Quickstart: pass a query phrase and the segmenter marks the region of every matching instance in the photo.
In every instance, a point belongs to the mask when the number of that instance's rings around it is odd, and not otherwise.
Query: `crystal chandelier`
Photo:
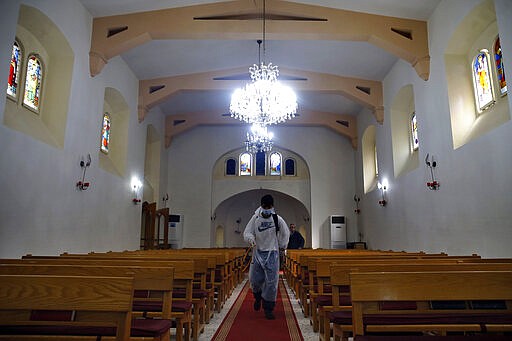
[[[297,110],[297,103],[296,96],[292,89],[282,84],[277,80],[279,75],[278,66],[271,63],[266,64],[260,61],[260,65],[254,64],[249,70],[252,81],[241,88],[236,89],[232,95],[230,106],[231,117],[233,117],[247,123],[258,124],[264,126],[283,122],[294,117]],[[264,58],[265,56],[265,35],[266,9],[265,0],[263,2],[263,40],[258,40],[259,52],[263,41]]]
[[[247,138],[245,142],[246,150],[251,153],[264,152],[269,152],[272,148],[273,144],[272,137],[273,139],[273,134],[267,130],[267,126],[257,124],[253,124],[250,132],[247,132]]]

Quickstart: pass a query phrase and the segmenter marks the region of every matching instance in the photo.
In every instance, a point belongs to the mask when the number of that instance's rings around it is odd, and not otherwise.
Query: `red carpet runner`
[[[212,341],[245,341],[258,340],[271,341],[275,340],[284,341],[295,341],[304,340],[301,333],[298,325],[285,287],[280,279],[276,306],[274,310],[275,320],[269,320],[265,319],[263,309],[254,312],[253,305],[254,300],[248,282],[247,282],[217,331],[213,337]]]

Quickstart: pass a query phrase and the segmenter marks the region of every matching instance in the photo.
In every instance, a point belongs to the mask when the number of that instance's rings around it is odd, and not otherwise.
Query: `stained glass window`
[[[414,151],[418,150],[419,146],[418,130],[417,123],[416,113],[414,111],[411,117],[411,123],[410,121],[411,127],[411,137],[412,147],[413,151]]]
[[[7,93],[10,96],[16,99],[18,94],[20,77],[20,73],[22,58],[22,53],[19,42],[15,41],[13,45],[10,66],[8,82]]]
[[[489,70],[488,56],[485,51],[481,51],[475,58],[473,64],[473,74],[475,89],[476,100],[479,112],[485,109],[494,102],[494,97],[492,91],[492,85]]]
[[[275,152],[270,155],[270,175],[281,175],[281,156],[279,153]]]
[[[378,177],[379,173],[378,165],[377,152],[376,144],[374,144],[374,160],[375,172],[375,176]]]
[[[250,153],[242,153],[240,157],[240,175],[243,176],[248,175],[250,176],[251,175],[251,171],[252,157]]]
[[[236,160],[231,158],[226,161],[226,175],[236,175]]]
[[[500,93],[501,95],[505,95],[507,92],[507,86],[505,76],[501,46],[499,37],[498,36],[494,45],[495,65],[496,63],[497,80],[499,85]]]
[[[256,175],[260,176],[264,176],[266,175],[265,168],[266,159],[265,152],[261,151],[260,151],[256,153]]]
[[[38,112],[40,105],[40,96],[42,80],[43,72],[42,68],[42,64],[39,58],[35,55],[31,55],[28,59],[27,63],[25,84],[24,97],[23,103],[30,108]]]
[[[110,137],[111,121],[110,116],[106,111],[103,116],[102,126],[101,137],[101,143],[100,150],[106,154],[109,152],[110,141]]]
[[[291,159],[286,159],[285,164],[285,174],[287,175],[291,175],[291,176],[295,175],[295,160]]]

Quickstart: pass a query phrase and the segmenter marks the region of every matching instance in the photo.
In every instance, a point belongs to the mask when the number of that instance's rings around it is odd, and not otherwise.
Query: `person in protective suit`
[[[270,195],[266,195],[261,198],[261,206],[257,209],[244,230],[244,240],[251,245],[253,254],[249,274],[249,279],[255,300],[254,304],[254,308],[257,312],[263,306],[266,319],[275,319],[273,312],[275,305],[277,293],[279,274],[279,249],[285,249],[288,243],[290,232],[288,227],[284,219],[275,213],[273,197]]]

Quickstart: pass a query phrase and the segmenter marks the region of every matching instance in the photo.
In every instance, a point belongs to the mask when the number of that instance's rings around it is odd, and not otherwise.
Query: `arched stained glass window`
[[[475,56],[473,63],[473,76],[475,88],[476,101],[478,109],[480,112],[490,106],[494,102],[494,98],[492,90],[492,84],[490,76],[488,60],[489,62],[488,54],[483,50]]]
[[[500,93],[503,97],[507,92],[507,87],[504,68],[503,61],[501,46],[499,37],[498,36],[494,45],[494,50],[495,62],[496,66],[497,80],[499,85]]]
[[[27,106],[37,112],[39,112],[41,87],[43,74],[43,70],[41,60],[35,55],[30,55],[27,62],[25,86],[23,104]]]
[[[374,145],[374,161],[375,173],[375,177],[378,177],[379,173],[378,165],[377,152],[377,148],[375,143]]]
[[[226,161],[226,175],[236,175],[236,160],[231,158]]]
[[[293,176],[296,175],[295,172],[295,160],[291,159],[286,159],[285,164],[285,175]]]
[[[106,111],[103,116],[102,124],[101,139],[101,144],[100,149],[103,153],[108,154],[109,150],[110,142],[110,137],[111,121],[110,116]]]
[[[414,151],[418,150],[419,146],[418,128],[417,123],[416,113],[414,112],[413,112],[410,123],[411,131],[411,138],[412,150]]]
[[[279,153],[275,152],[272,152],[270,156],[270,175],[276,175],[280,176],[281,174],[281,156]]]
[[[248,175],[249,176],[251,175],[251,171],[252,157],[250,153],[244,153],[240,155],[240,176],[244,176]]]
[[[8,95],[17,100],[19,90],[20,74],[22,58],[22,51],[19,43],[16,40],[13,45],[11,58],[10,65],[8,81],[7,94]]]
[[[265,176],[266,174],[265,168],[266,160],[265,152],[261,151],[260,151],[256,153],[256,175],[259,176]]]

